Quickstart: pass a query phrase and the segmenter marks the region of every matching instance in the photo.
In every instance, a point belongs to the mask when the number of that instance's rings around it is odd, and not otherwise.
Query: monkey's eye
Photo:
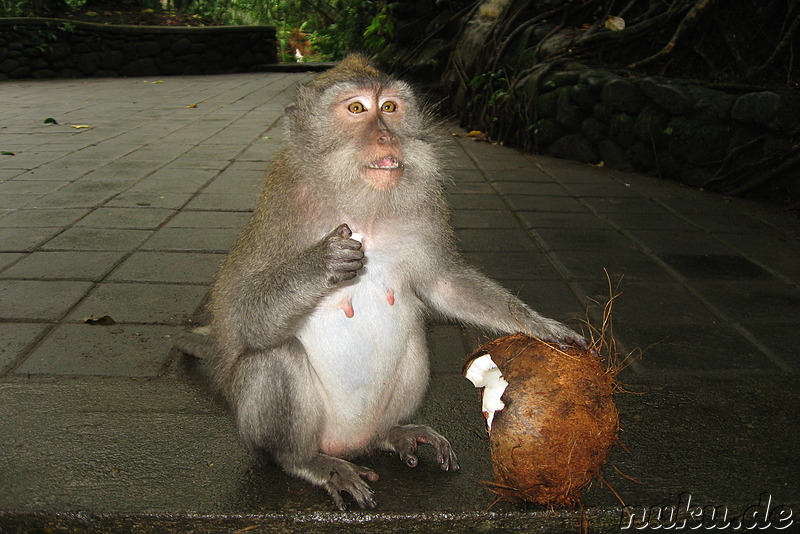
[[[348,111],[355,114],[363,113],[366,109],[362,103],[360,102],[351,102],[347,107]]]
[[[387,101],[383,103],[382,108],[381,108],[383,112],[391,113],[396,111],[397,107],[396,103],[392,101]]]

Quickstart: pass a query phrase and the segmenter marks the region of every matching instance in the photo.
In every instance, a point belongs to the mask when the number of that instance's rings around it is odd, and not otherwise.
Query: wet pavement
[[[226,411],[205,387],[202,366],[171,349],[173,342],[204,297],[208,283],[251,211],[266,167],[283,136],[279,117],[306,73],[267,73],[224,76],[0,82],[0,367],[0,532],[59,531],[120,532],[340,532],[578,532],[580,511],[496,502],[483,483],[492,477],[487,443],[474,387],[459,375],[463,358],[475,345],[477,333],[438,323],[430,329],[433,373],[429,395],[417,421],[430,424],[449,437],[463,462],[460,474],[440,474],[426,450],[414,471],[380,453],[360,461],[378,471],[376,511],[335,512],[326,494],[289,477],[245,450]],[[779,206],[715,195],[649,177],[518,152],[446,134],[454,222],[465,256],[541,312],[579,327],[587,307],[609,297],[609,279],[617,294],[612,310],[621,353],[644,351],[619,375],[628,392],[617,395],[623,433],[603,477],[584,494],[590,531],[617,532],[627,519],[617,495],[654,526],[664,526],[669,507],[714,506],[703,515],[712,527],[786,526],[786,510],[800,512],[800,475],[795,430],[800,419],[800,222]]]

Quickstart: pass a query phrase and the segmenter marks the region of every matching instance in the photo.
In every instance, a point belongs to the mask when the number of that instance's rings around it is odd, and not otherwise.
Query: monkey
[[[378,481],[378,473],[349,461],[373,450],[390,451],[410,467],[418,465],[418,445],[430,444],[442,471],[457,471],[461,467],[449,441],[430,427],[407,423],[420,404],[430,378],[425,323],[432,313],[495,333],[525,332],[559,344],[586,344],[582,336],[559,322],[543,317],[464,260],[449,220],[438,119],[410,85],[378,70],[366,56],[353,54],[298,88],[293,102],[286,108],[287,138],[271,164],[253,214],[228,254],[211,286],[208,307],[210,323],[182,340],[183,351],[212,358],[212,379],[230,405],[242,440],[254,451],[267,453],[284,471],[327,491],[339,509],[346,510],[345,493],[363,509],[377,506],[369,482]]]

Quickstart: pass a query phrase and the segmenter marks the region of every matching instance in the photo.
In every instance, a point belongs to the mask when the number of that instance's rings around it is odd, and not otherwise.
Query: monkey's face
[[[333,114],[336,125],[343,134],[348,135],[355,151],[355,162],[360,176],[368,185],[377,190],[384,191],[392,189],[401,182],[404,172],[404,154],[396,132],[403,126],[409,108],[406,98],[399,92],[379,87],[358,87],[338,94],[333,103]]]

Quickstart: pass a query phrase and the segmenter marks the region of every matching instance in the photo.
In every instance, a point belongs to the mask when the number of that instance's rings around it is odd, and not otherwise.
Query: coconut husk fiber
[[[581,503],[581,490],[595,478],[606,461],[619,433],[618,413],[612,398],[614,387],[613,372],[608,370],[594,353],[574,346],[558,347],[520,333],[495,339],[477,349],[468,359],[467,367],[476,358],[488,353],[508,383],[502,397],[505,408],[495,413],[489,434],[494,475],[492,489],[504,499],[514,501],[527,501],[550,505],[575,505]]]

